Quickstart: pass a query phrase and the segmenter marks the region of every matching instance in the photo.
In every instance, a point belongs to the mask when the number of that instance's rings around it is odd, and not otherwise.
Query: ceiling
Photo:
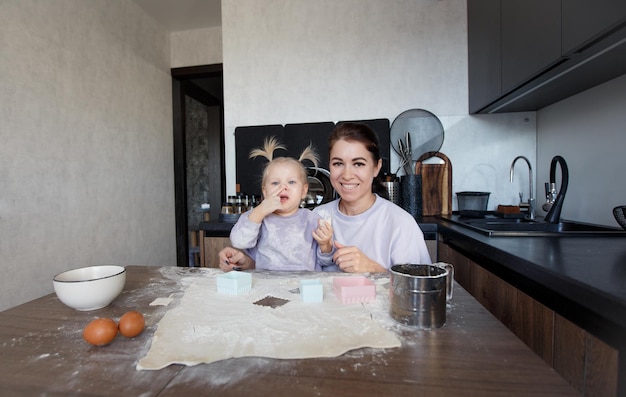
[[[221,26],[221,0],[132,0],[165,27],[168,32],[173,32],[203,28],[210,27]]]

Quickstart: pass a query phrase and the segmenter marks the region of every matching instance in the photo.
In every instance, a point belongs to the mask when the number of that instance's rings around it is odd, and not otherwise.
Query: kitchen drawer
[[[201,238],[200,261],[202,267],[208,267],[219,268],[219,260],[218,255],[221,250],[226,247],[231,246],[230,239],[227,237],[206,237],[205,232],[201,229]]]

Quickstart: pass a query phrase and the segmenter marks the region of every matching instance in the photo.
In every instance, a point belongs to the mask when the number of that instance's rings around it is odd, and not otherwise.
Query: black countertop
[[[209,222],[201,222],[198,227],[198,229],[204,231],[206,237],[229,237],[231,230],[235,223],[230,223],[215,221],[211,221]]]
[[[458,249],[485,268],[561,315],[620,350],[626,346],[626,237],[489,237],[443,219],[436,218],[432,221],[437,223],[445,242]]]
[[[427,216],[418,222],[427,239],[434,239],[438,231],[445,241],[491,272],[579,326],[617,348],[626,350],[626,237],[489,237],[441,218]],[[217,222],[204,222],[199,225],[207,237],[228,237],[233,224]]]

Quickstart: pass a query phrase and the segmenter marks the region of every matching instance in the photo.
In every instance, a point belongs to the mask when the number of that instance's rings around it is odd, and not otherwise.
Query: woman
[[[412,216],[398,206],[374,193],[379,187],[377,176],[382,166],[382,162],[377,136],[367,125],[359,123],[342,123],[336,127],[329,138],[330,164],[330,174],[331,184],[341,198],[313,209],[324,219],[329,220],[332,225],[335,250],[332,257],[335,265],[324,268],[324,270],[339,270],[347,272],[386,272],[393,264],[408,263],[431,263],[422,232]],[[224,270],[232,270],[234,261],[239,266],[245,269],[254,267],[254,261],[243,253],[232,248],[226,248],[220,252],[220,267]],[[224,260],[228,258],[231,265],[227,266]]]
[[[405,263],[431,263],[422,232],[412,216],[398,206],[374,193],[380,184],[377,176],[382,166],[377,136],[367,125],[359,123],[343,123],[337,126],[329,138],[331,184],[341,198],[313,209],[324,219],[331,219],[334,232],[334,244],[336,249],[333,255],[333,261],[340,270],[347,272],[384,272],[394,264]]]

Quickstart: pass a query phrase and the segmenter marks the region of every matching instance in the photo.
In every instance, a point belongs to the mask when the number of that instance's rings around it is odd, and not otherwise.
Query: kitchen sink
[[[556,224],[548,223],[539,217],[535,220],[529,220],[522,218],[503,218],[490,213],[482,218],[474,218],[464,217],[456,214],[450,215],[442,215],[441,218],[489,236],[518,237],[548,236],[557,237],[577,237],[626,236],[626,230],[600,225],[564,220]]]

